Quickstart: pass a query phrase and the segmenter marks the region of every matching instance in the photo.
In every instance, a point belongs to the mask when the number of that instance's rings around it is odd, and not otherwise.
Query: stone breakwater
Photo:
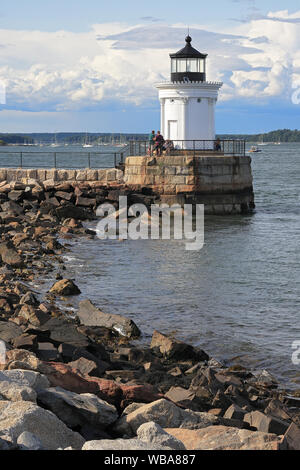
[[[63,276],[65,270],[62,255],[68,251],[67,241],[72,237],[94,237],[96,233],[85,228],[81,221],[94,217],[94,208],[97,200],[114,202],[116,193],[104,188],[95,193],[95,184],[62,182],[56,184],[48,182],[44,185],[4,182],[0,187],[0,339],[6,347],[6,355],[0,366],[0,450],[44,449],[121,450],[265,450],[300,449],[300,404],[299,393],[282,390],[274,378],[266,371],[250,371],[237,364],[227,367],[210,357],[202,350],[158,331],[153,332],[151,344],[142,347],[136,340],[143,329],[125,316],[101,311],[101,294],[96,306],[87,299],[80,302],[75,319],[69,319],[66,301],[70,305],[80,292],[80,279],[71,280]],[[43,280],[46,276],[52,287],[44,295]]]
[[[206,214],[212,214],[221,215],[251,213],[255,207],[254,200],[253,183],[250,157],[224,156],[218,154],[206,156],[173,156],[151,157],[144,156],[126,158],[124,169],[108,169],[96,170],[92,169],[78,170],[50,169],[0,169],[0,181],[9,183],[20,182],[28,185],[41,184],[46,188],[58,183],[68,182],[73,185],[77,183],[88,183],[95,188],[118,188],[133,193],[150,195],[155,197],[156,202],[172,204],[204,204]]]

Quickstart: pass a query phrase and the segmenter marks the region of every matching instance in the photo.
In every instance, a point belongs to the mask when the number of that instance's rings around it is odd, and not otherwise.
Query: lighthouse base
[[[150,156],[128,157],[125,162],[124,179],[125,185],[137,193],[154,195],[156,203],[181,204],[204,204],[206,214],[222,215],[251,213],[255,207],[254,201],[253,182],[251,167],[251,158],[247,156],[202,155],[196,156],[176,156],[148,157]]]

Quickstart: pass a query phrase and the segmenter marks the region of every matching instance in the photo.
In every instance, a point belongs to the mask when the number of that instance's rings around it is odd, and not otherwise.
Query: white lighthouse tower
[[[215,138],[215,107],[218,97],[218,92],[223,84],[222,82],[210,82],[206,81],[206,62],[207,54],[203,54],[199,52],[191,46],[192,37],[186,36],[186,46],[175,54],[170,54],[171,62],[171,81],[156,84],[155,86],[159,91],[159,97],[161,105],[161,132],[166,140],[172,140],[174,144],[184,148],[191,148],[195,147],[195,141],[213,141]],[[196,148],[208,148],[214,144],[196,142]]]

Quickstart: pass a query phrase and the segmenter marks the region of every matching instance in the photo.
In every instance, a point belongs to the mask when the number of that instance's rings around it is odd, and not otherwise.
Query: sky
[[[167,0],[159,1],[115,0],[111,2],[99,0],[13,0],[2,3],[0,14],[0,132],[109,132],[116,133],[131,132],[142,133],[159,128],[160,112],[158,97],[154,84],[170,78],[170,54],[182,48],[189,27],[195,49],[207,54],[207,80],[223,82],[216,110],[216,129],[218,133],[259,133],[281,128],[299,128],[300,104],[300,0],[212,0],[208,2]]]

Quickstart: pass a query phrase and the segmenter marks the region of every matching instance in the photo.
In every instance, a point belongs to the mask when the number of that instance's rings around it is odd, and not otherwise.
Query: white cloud
[[[186,29],[180,25],[173,26],[148,24],[132,26],[120,23],[95,24],[89,33],[25,31],[0,30],[1,55],[0,60],[0,79],[7,84],[7,106],[12,109],[42,111],[94,109],[115,105],[123,109],[126,104],[147,105],[157,102],[157,94],[153,84],[169,77],[169,53],[174,52],[183,46]],[[300,80],[300,32],[297,22],[300,17],[300,11],[291,15],[287,11],[269,12],[267,17],[252,20],[237,26],[230,33],[207,31],[193,27],[193,46],[208,54],[208,79],[224,81],[220,100],[229,100],[235,98],[258,100],[275,98],[288,99],[290,91]]]

